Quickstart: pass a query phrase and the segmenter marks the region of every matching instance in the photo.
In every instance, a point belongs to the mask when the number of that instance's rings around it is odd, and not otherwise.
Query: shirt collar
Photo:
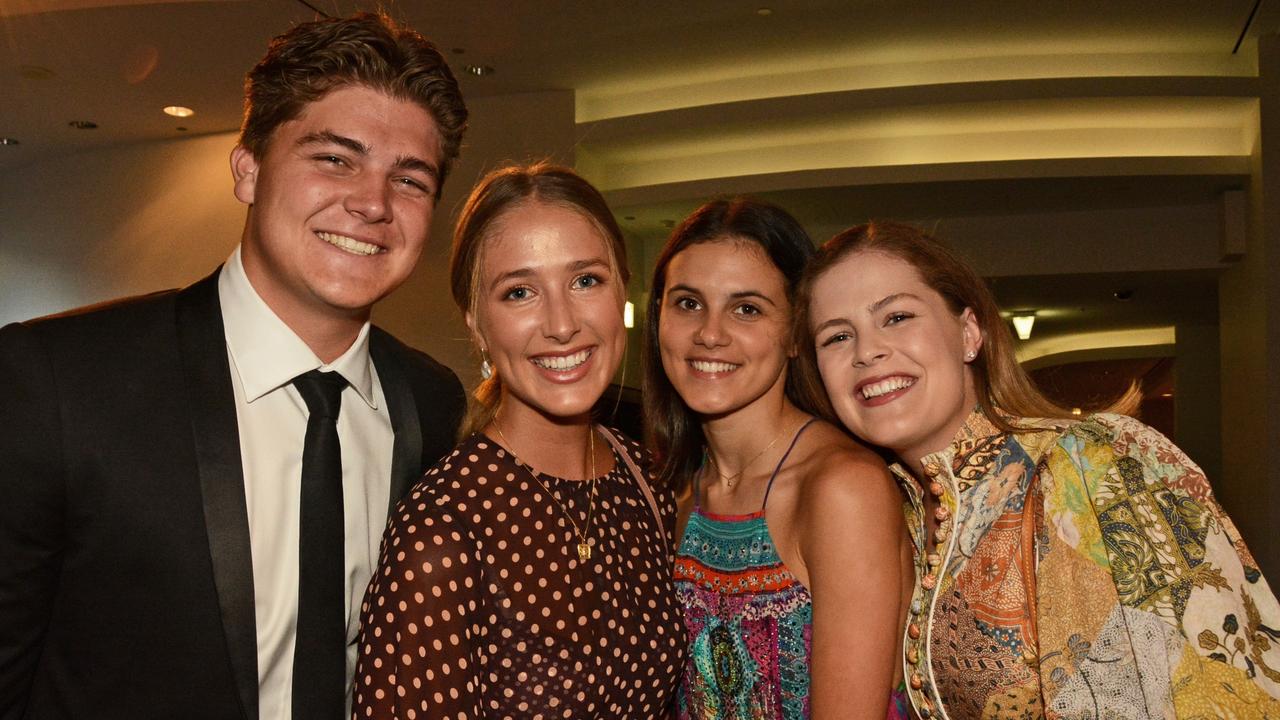
[[[297,376],[315,369],[338,372],[371,408],[378,409],[373,390],[373,371],[368,346],[369,322],[365,323],[350,348],[330,364],[323,363],[296,333],[281,320],[260,297],[245,274],[241,256],[241,249],[238,245],[220,271],[218,282],[219,299],[233,372],[237,373],[247,402],[251,402],[289,383]]]

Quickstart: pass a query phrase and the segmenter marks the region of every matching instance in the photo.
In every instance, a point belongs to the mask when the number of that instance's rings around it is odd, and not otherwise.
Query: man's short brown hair
[[[299,25],[272,40],[265,57],[246,75],[244,117],[239,142],[257,158],[263,158],[273,132],[280,124],[296,118],[307,104],[315,101],[337,87],[359,84],[420,105],[433,117],[441,138],[440,181],[444,180],[453,161],[457,158],[468,114],[454,75],[438,49],[420,34],[382,14],[360,13],[347,18],[328,18]]]

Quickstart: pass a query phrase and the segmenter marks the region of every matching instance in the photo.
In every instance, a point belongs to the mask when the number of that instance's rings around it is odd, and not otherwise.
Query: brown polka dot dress
[[[383,540],[381,559],[365,598],[353,703],[354,718],[666,718],[684,664],[685,636],[672,585],[674,498],[656,487],[651,488],[664,526],[660,531],[651,506],[618,450],[622,448],[642,469],[649,466],[640,446],[624,438],[614,450],[615,468],[597,481],[595,505],[588,536],[592,552],[587,562],[580,562],[573,526],[524,465],[487,437],[478,433],[465,440],[422,479],[396,509]],[[585,523],[591,483],[541,475],[542,480],[580,527]]]

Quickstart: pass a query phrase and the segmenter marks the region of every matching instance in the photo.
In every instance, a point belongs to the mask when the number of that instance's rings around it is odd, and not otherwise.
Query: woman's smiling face
[[[845,425],[864,441],[889,449],[913,465],[920,457],[947,447],[977,401],[967,363],[981,345],[981,332],[973,312],[966,308],[958,316],[907,261],[880,251],[855,252],[823,273],[812,286],[809,316],[819,370],[835,411]]]
[[[771,391],[782,392],[785,385],[791,315],[784,277],[755,242],[731,238],[693,244],[674,256],[668,266],[659,322],[659,344],[663,368],[673,387],[690,410],[704,416],[723,416],[745,407]]]
[[[625,344],[621,284],[610,256],[610,246],[600,230],[582,213],[562,206],[534,201],[514,206],[500,217],[491,236],[485,239],[476,307],[465,315],[469,327],[475,332],[502,382],[503,418],[529,409],[550,418],[573,418],[587,414],[602,394],[619,365]]]

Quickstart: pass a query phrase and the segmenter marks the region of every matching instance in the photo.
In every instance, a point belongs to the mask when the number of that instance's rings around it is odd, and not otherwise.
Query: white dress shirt
[[[341,448],[343,481],[348,679],[354,672],[360,608],[364,592],[378,559],[379,542],[387,520],[394,435],[380,383],[368,350],[369,323],[365,324],[352,346],[340,357],[326,366],[266,304],[248,282],[238,246],[220,271],[218,289],[236,403],[249,526],[254,581],[260,716],[263,720],[290,719],[298,585],[301,466],[308,410],[291,379],[313,369],[339,372],[350,383],[343,393],[337,427]],[[351,701],[348,681],[347,711]]]

